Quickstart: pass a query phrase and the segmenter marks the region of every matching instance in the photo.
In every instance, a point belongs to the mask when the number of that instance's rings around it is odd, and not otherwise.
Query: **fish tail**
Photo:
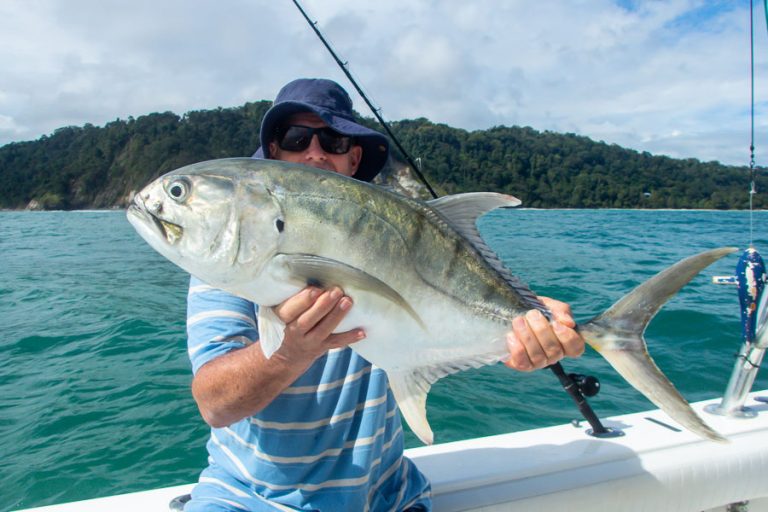
[[[601,354],[622,377],[668,415],[688,430],[713,441],[728,442],[725,438],[710,427],[695,413],[688,403],[656,365],[648,353],[643,334],[649,322],[666,301],[703,269],[724,256],[738,250],[734,248],[718,248],[684,259],[651,278],[630,292],[603,313],[585,324],[579,326],[579,330],[589,345]]]

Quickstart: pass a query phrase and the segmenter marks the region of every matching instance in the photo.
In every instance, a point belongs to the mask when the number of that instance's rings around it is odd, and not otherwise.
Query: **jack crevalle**
[[[188,166],[160,177],[135,196],[127,217],[141,236],[158,252],[202,281],[258,303],[260,343],[267,357],[281,346],[284,326],[270,309],[311,283],[340,286],[355,304],[337,331],[363,327],[368,337],[350,347],[387,373],[394,396],[408,425],[424,443],[433,443],[433,434],[426,418],[426,398],[432,384],[449,373],[502,361],[508,354],[504,338],[513,318],[533,308],[546,311],[533,292],[506,268],[479,235],[475,219],[494,208],[520,205],[515,197],[493,193],[473,193],[453,195],[426,202],[409,199],[365,183],[327,171],[270,160],[241,158],[208,161]],[[628,382],[681,425],[700,436],[717,441],[725,440],[698,416],[649,357],[642,333],[662,304],[706,266],[736,249],[720,248],[687,258],[643,283],[602,314],[577,328],[584,337]]]

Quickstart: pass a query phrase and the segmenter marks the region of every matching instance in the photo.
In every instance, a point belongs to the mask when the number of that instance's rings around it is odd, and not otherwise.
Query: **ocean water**
[[[150,249],[129,226],[123,212],[0,212],[0,321],[4,330],[0,345],[0,512],[192,482],[205,465],[207,430],[190,395],[191,374],[185,351],[185,301],[188,276]],[[511,269],[539,293],[570,302],[577,320],[586,320],[604,310],[631,288],[679,259],[710,248],[729,245],[744,248],[750,242],[748,212],[578,210],[507,210],[490,213],[479,222],[484,236]],[[716,397],[725,388],[741,336],[736,288],[710,284],[710,276],[733,274],[738,252],[705,270],[663,308],[646,332],[650,351],[657,363],[690,401]],[[427,409],[438,443],[563,423],[579,416],[577,411],[549,371],[519,374],[499,365],[450,376],[434,385]],[[565,370],[599,376],[603,390],[589,401],[600,417],[652,408],[651,404],[628,385],[590,348],[582,358],[564,361]],[[755,212],[754,245],[768,254],[767,212]],[[764,370],[756,382],[756,389],[768,386]],[[408,432],[407,446],[418,446],[418,440]]]

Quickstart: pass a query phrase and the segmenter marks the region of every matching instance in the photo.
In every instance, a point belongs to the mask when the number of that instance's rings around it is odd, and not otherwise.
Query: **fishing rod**
[[[308,16],[297,0],[292,1],[323,44],[329,52],[373,113],[403,156],[405,157],[408,163],[429,191],[432,197],[436,199],[437,195],[426,178],[421,172],[420,168],[415,163],[407,151],[402,146],[380,114],[379,109],[375,108],[374,106],[351,75],[346,62],[342,62],[317,27],[317,21],[313,22]]]
[[[604,427],[584,396],[594,396],[599,389],[599,383],[596,378],[575,374],[567,374],[560,362],[547,366],[556,376],[564,389],[574,402],[582,415],[588,422],[592,428],[589,434],[598,437],[610,437],[623,434],[619,431]],[[398,139],[380,114],[379,110],[372,103],[352,75],[348,68],[348,63],[341,60],[318,28],[318,21],[312,21],[297,0],[292,1],[312,29],[372,112],[408,163],[426,187],[433,198],[438,197],[426,178],[409,154],[400,143]]]
[[[750,162],[749,160],[750,174],[749,207],[750,215],[750,231],[749,242],[750,248],[753,244],[753,226],[754,222],[753,217],[753,198],[756,193],[756,188],[755,183],[756,179],[755,158],[755,85],[754,52],[754,12],[753,8],[754,1],[750,0],[750,85],[751,101],[750,124]]]

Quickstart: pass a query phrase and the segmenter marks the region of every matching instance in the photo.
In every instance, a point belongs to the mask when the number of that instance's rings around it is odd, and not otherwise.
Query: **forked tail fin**
[[[710,427],[693,411],[688,403],[656,365],[648,353],[643,334],[649,322],[666,301],[703,269],[724,256],[734,252],[737,248],[721,248],[702,253],[683,260],[654,276],[630,292],[603,313],[578,328],[587,342],[607,360],[622,377],[668,415],[688,430],[713,441],[728,442],[725,438]]]

